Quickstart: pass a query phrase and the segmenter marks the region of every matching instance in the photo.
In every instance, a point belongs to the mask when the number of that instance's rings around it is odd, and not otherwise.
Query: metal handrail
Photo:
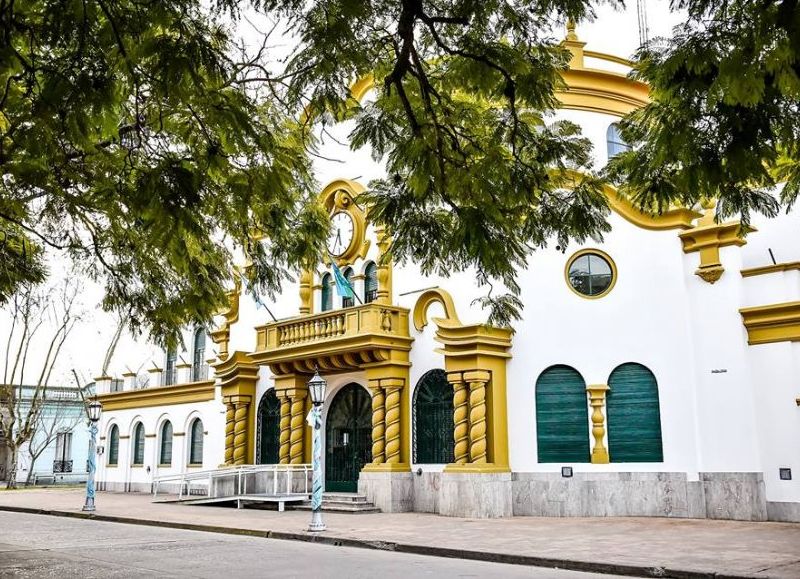
[[[179,486],[178,499],[182,500],[185,488],[187,497],[189,495],[192,482],[207,482],[207,498],[224,498],[221,496],[217,496],[215,491],[220,487],[214,482],[232,477],[236,478],[235,486],[237,495],[247,494],[247,479],[245,475],[263,472],[272,472],[273,495],[283,495],[298,496],[309,495],[308,475],[312,472],[312,466],[308,464],[277,464],[273,465],[243,465],[157,476],[153,478],[153,500],[157,497],[160,484],[167,482],[177,482]],[[292,492],[292,485],[295,473],[303,473],[303,492]],[[278,478],[279,474],[285,474],[286,493],[278,493],[279,483]]]

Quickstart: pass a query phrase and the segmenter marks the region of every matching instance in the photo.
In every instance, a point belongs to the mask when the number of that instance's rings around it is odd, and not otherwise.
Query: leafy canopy
[[[635,149],[613,160],[610,174],[621,182],[642,206],[663,207],[670,202],[689,205],[716,198],[718,219],[739,215],[746,225],[754,212],[774,217],[782,207],[791,208],[800,190],[800,4],[796,0],[671,0],[672,8],[688,10],[688,19],[668,42],[640,49],[636,76],[651,86],[653,101],[623,121],[623,136]],[[777,183],[783,183],[780,195],[775,194]]]

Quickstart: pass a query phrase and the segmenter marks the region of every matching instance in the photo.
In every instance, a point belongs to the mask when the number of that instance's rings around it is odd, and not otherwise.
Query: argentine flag
[[[340,297],[354,298],[355,296],[352,288],[348,280],[343,275],[341,271],[335,262],[331,260],[332,268],[337,291]]]

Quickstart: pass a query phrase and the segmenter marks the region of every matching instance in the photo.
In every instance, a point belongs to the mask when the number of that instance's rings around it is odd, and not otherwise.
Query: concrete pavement
[[[460,519],[415,513],[361,515],[325,514],[329,530],[318,537],[311,537],[305,532],[310,515],[305,512],[279,512],[254,509],[240,510],[218,507],[152,503],[149,495],[97,493],[98,516],[141,524],[212,530],[220,532],[303,540],[478,560],[504,562],[633,575],[689,577],[711,576],[799,578],[800,574],[800,524],[653,518],[552,518],[522,517],[488,520]],[[0,509],[27,509],[78,517],[83,500],[81,490],[38,489],[0,492]]]
[[[599,579],[604,576],[572,571],[541,569],[487,562],[459,560],[348,547],[342,547],[162,528],[147,528],[135,525],[5,512],[0,512],[0,577],[72,577],[91,578],[152,576],[217,578],[223,575],[231,577],[311,577],[323,579],[358,578],[406,579],[413,577],[453,578],[458,577],[484,577],[560,579]]]

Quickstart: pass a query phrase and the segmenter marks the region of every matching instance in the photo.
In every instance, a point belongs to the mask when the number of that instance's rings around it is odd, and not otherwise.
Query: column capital
[[[469,383],[480,382],[487,383],[491,378],[491,372],[486,370],[476,369],[478,370],[473,370],[463,372],[464,380]]]
[[[607,384],[593,384],[586,386],[586,390],[591,396],[595,396],[602,395],[611,389]]]
[[[451,384],[456,384],[464,382],[464,371],[451,371],[446,373],[447,381]]]

